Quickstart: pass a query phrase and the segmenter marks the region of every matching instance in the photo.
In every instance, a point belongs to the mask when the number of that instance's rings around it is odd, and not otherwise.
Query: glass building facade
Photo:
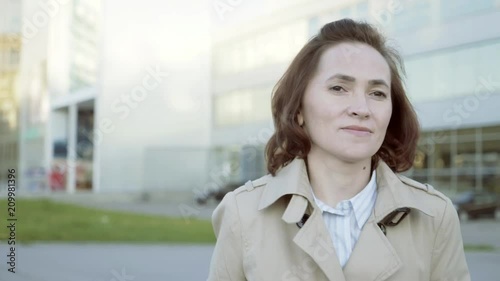
[[[16,169],[18,165],[19,157],[18,149],[19,131],[18,121],[19,103],[15,93],[16,89],[15,84],[18,73],[19,55],[21,44],[21,36],[13,34],[0,34],[0,137],[0,184],[7,181],[7,173],[8,169]]]
[[[500,56],[500,31],[496,36],[485,38],[478,37],[465,43],[449,44],[444,47],[423,48],[439,39],[434,30],[442,29],[446,32],[449,26],[458,26],[465,20],[471,21],[485,17],[496,17],[500,23],[500,3],[494,0],[478,1],[457,0],[425,1],[347,1],[342,5],[331,4],[331,9],[327,4],[317,12],[304,16],[294,11],[298,16],[294,20],[283,21],[243,34],[237,32],[223,41],[214,44],[213,63],[215,85],[213,93],[213,115],[214,145],[231,138],[232,143],[225,146],[227,151],[232,151],[231,161],[244,162],[244,155],[233,152],[242,149],[245,140],[237,137],[242,127],[252,128],[271,118],[270,107],[272,88],[293,58],[310,37],[317,33],[320,27],[326,23],[345,17],[364,20],[374,24],[397,43],[408,34],[419,32],[426,35],[421,50],[403,54],[407,74],[406,87],[410,99],[417,108],[421,108],[419,119],[426,111],[426,106],[454,99],[464,106],[464,114],[457,112],[451,101],[439,117],[441,125],[430,126],[425,122],[414,167],[407,174],[422,182],[430,183],[442,190],[453,192],[473,189],[500,192],[500,119],[492,112],[484,114],[483,121],[471,125],[461,121],[479,110],[477,104],[496,100],[500,92],[497,81],[500,74],[498,63]],[[260,158],[258,171],[265,173],[265,160]],[[259,78],[273,72],[273,79]],[[262,151],[266,141],[262,141],[257,147]],[[275,18],[280,18],[280,12],[276,12]],[[282,14],[291,11],[283,9]],[[219,151],[224,151],[222,144]]]
[[[74,0],[72,10],[73,14],[71,28],[71,42],[72,48],[70,72],[70,91],[73,92],[89,87],[93,87],[97,81],[98,69],[98,48],[99,24],[99,19],[98,15],[100,10],[98,1],[92,1]]]
[[[18,144],[19,140],[19,98],[16,93],[17,89],[17,79],[19,75],[20,54],[22,45],[22,37],[20,36],[21,24],[21,5],[20,1],[4,0],[0,0],[0,5],[3,9],[0,12],[0,185],[7,186],[8,169],[14,169],[18,170],[19,158],[19,148]]]
[[[468,190],[484,190],[492,192],[500,193],[500,125],[462,129],[431,131],[425,132],[420,139],[416,158],[413,169],[409,174],[415,179],[419,181],[432,183],[441,189],[450,190],[457,192]]]

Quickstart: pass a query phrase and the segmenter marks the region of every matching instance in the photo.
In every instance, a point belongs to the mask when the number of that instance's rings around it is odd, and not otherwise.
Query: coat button
[[[304,214],[301,220],[295,224],[300,228],[302,228],[306,222],[308,220],[309,216],[308,214]]]

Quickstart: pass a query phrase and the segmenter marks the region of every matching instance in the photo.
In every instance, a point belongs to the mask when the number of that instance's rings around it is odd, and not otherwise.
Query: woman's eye
[[[377,97],[381,97],[386,98],[387,96],[384,92],[378,91],[374,91],[376,92],[372,92],[372,96],[373,95]]]
[[[332,90],[336,92],[342,92],[344,91],[345,93],[345,89],[340,86],[334,86],[329,88],[331,89],[329,90]]]

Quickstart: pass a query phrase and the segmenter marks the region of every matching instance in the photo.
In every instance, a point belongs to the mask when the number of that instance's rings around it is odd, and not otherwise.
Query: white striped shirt
[[[344,200],[338,203],[335,209],[315,197],[313,191],[314,200],[322,212],[322,216],[329,232],[341,266],[344,267],[348,260],[360,235],[362,229],[372,212],[374,207],[377,195],[376,172],[373,171],[371,179],[365,188],[352,198],[348,200]]]

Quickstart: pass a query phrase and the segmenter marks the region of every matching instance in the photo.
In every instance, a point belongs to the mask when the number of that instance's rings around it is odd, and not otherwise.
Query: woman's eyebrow
[[[329,81],[335,79],[343,80],[346,81],[350,82],[354,82],[357,80],[353,77],[348,75],[342,74],[336,74],[331,76],[326,80]],[[381,79],[373,79],[375,80],[370,80],[368,81],[369,85],[374,86],[378,86],[380,85],[385,86],[389,88],[389,86],[385,80]]]
[[[333,75],[327,79],[327,81],[335,79],[343,80],[351,82],[355,82],[353,81],[357,80],[353,77],[348,75],[342,74],[337,74]]]
[[[374,86],[378,86],[380,85],[385,86],[389,88],[389,86],[385,81],[385,80],[380,79],[376,79],[374,80],[370,80],[368,81],[369,85]]]

